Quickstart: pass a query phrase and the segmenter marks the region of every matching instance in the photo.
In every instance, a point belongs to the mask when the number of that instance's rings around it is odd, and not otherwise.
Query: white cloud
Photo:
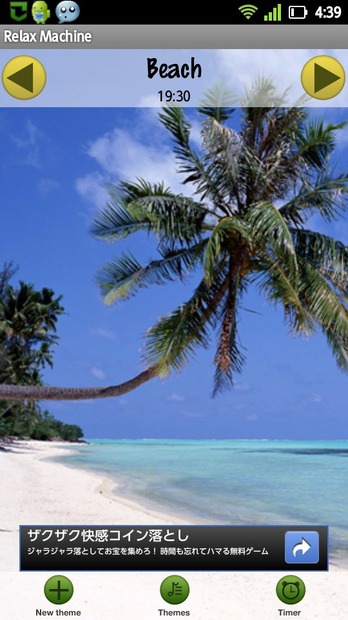
[[[227,411],[229,413],[232,411],[238,412],[242,412],[246,410],[246,405],[239,402],[232,405],[227,409],[224,410]]]
[[[91,334],[94,335],[102,337],[107,339],[113,341],[117,340],[117,336],[116,333],[111,330],[109,330],[102,328],[96,328],[92,330],[91,329]]]
[[[251,389],[249,384],[245,382],[240,383],[236,382],[234,386],[234,389],[238,391],[247,392],[245,391],[250,391],[250,389]]]
[[[94,172],[86,175],[78,179],[77,180],[75,185],[76,189],[81,196],[100,209],[104,207],[109,197],[105,185],[108,179],[103,175],[98,172]]]
[[[39,180],[38,185],[38,190],[40,194],[45,195],[46,195],[56,190],[60,187],[60,183],[57,181],[53,179],[44,179],[44,178]]]
[[[100,166],[107,175],[112,177],[117,176],[128,179],[131,178],[142,177],[151,182],[157,182],[163,180],[166,184],[171,185],[173,180],[175,168],[175,160],[172,151],[169,146],[148,143],[147,145],[134,137],[123,129],[116,128],[111,132],[103,135],[89,146],[88,153]]]
[[[172,401],[181,402],[182,402],[186,400],[185,397],[177,393],[173,393],[168,396],[168,400]]]
[[[12,140],[17,147],[23,154],[23,163],[34,168],[41,168],[41,160],[40,145],[44,135],[34,123],[30,119],[26,122],[24,131],[21,134],[11,135]]]
[[[148,95],[140,98],[139,105],[139,107],[148,108],[154,108],[156,111],[156,108],[160,108],[162,107],[160,102],[159,99],[158,95]]]
[[[24,132],[20,135],[12,136],[13,141],[19,148],[26,149],[30,147],[36,146],[37,143],[41,134],[39,128],[29,119],[26,123]]]
[[[323,399],[321,395],[316,393],[312,393],[314,394],[311,394],[309,400],[314,403],[318,403],[322,402]]]
[[[190,139],[193,146],[196,147],[201,148],[202,144],[202,137],[201,130],[202,128],[201,123],[197,120],[193,121],[190,121],[191,126],[190,133]]]
[[[336,132],[335,136],[336,138],[336,145],[338,148],[342,148],[342,149],[347,147],[348,139],[348,126],[345,126]],[[336,122],[333,118],[332,122]],[[346,111],[347,115],[348,117],[348,111]]]
[[[104,207],[109,197],[105,187],[107,183],[111,182],[117,184],[118,180],[134,180],[138,178],[143,178],[147,181],[154,183],[162,182],[174,192],[188,193],[182,184],[182,178],[177,172],[177,163],[170,143],[165,141],[167,134],[161,129],[156,115],[151,111],[141,112],[138,118],[138,123],[131,132],[118,127],[96,139],[87,146],[87,153],[95,162],[100,169],[77,179],[75,186],[79,194],[99,208]]]
[[[97,367],[92,367],[90,370],[90,374],[94,377],[99,380],[103,380],[107,377],[106,376],[102,369],[101,369]]]
[[[199,418],[204,417],[204,415],[203,413],[188,411],[183,411],[182,414],[183,415],[186,417],[193,418]]]

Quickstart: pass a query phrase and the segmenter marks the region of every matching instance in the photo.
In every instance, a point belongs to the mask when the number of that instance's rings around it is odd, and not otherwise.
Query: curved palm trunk
[[[157,366],[152,366],[131,379],[118,385],[103,387],[70,388],[64,387],[36,386],[29,386],[5,384],[0,384],[0,400],[14,400],[18,401],[29,400],[33,401],[46,400],[78,400],[104,398],[120,396],[131,391],[140,386],[144,383],[157,376],[159,373]]]

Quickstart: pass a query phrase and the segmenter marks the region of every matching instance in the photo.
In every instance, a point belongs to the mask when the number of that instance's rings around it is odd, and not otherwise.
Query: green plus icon
[[[66,577],[61,575],[55,575],[46,581],[44,588],[44,593],[47,599],[52,603],[57,605],[61,605],[66,603],[72,598],[74,590],[72,582]]]
[[[167,603],[174,604],[179,604],[183,602],[188,598],[190,589],[187,581],[183,577],[176,575],[171,575],[162,581],[160,588],[160,593],[162,597]]]
[[[283,603],[292,605],[298,603],[304,598],[306,590],[304,582],[298,577],[293,575],[287,575],[278,581],[276,588],[276,593],[278,597]]]

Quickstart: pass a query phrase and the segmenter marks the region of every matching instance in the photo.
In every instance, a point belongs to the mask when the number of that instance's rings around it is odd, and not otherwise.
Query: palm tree
[[[335,221],[347,208],[348,174],[334,174],[331,165],[337,131],[344,126],[311,119],[307,111],[298,107],[247,107],[241,110],[234,130],[230,118],[237,112],[227,107],[208,105],[200,108],[202,143],[200,150],[192,146],[190,123],[182,108],[170,107],[163,109],[159,116],[161,123],[171,134],[183,185],[192,187],[193,192],[188,195],[174,193],[162,183],[153,184],[141,179],[109,187],[110,201],[96,219],[91,232],[100,239],[115,241],[144,230],[157,239],[158,258],[142,266],[132,254],[123,254],[105,265],[99,272],[98,281],[107,304],[128,299],[144,287],[185,278],[194,271],[200,271],[201,279],[190,297],[146,332],[144,353],[145,371],[133,379],[119,386],[70,390],[44,387],[33,398],[89,398],[118,395],[130,390],[153,377],[182,369],[198,347],[208,347],[216,333],[214,394],[233,385],[234,376],[243,368],[244,356],[238,333],[238,321],[242,297],[250,286],[256,287],[270,302],[283,308],[285,318],[294,334],[310,334],[319,328],[325,335],[340,368],[348,371],[348,321],[347,298],[348,250],[341,242],[308,228],[310,217],[317,213],[326,222]],[[13,387],[1,385],[0,394],[12,399]]]
[[[45,288],[37,292],[32,285],[20,282],[18,288],[11,287],[9,280],[16,270],[9,264],[5,265],[0,274],[0,326],[0,382],[5,382],[11,385],[21,384],[34,386],[42,384],[42,371],[46,364],[52,365],[52,353],[51,346],[57,342],[56,329],[56,323],[59,315],[63,313],[63,308],[60,304],[61,296],[55,299],[53,290]],[[9,402],[5,399],[0,401],[0,423],[11,429],[11,435],[21,428],[30,429],[39,419],[39,409],[34,401],[26,402]]]
[[[6,380],[10,383],[23,383],[31,384],[40,382],[41,378],[40,372],[46,364],[52,365],[52,353],[51,346],[57,343],[56,328],[57,317],[65,311],[60,304],[61,296],[54,298],[54,291],[44,287],[41,291],[36,291],[32,285],[20,282],[17,289],[7,284],[0,299],[0,380]]]

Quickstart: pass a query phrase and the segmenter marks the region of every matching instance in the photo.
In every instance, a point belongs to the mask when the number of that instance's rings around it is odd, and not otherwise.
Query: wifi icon
[[[259,8],[253,5],[247,4],[239,7],[238,10],[242,13],[245,18],[249,20],[258,9]]]

